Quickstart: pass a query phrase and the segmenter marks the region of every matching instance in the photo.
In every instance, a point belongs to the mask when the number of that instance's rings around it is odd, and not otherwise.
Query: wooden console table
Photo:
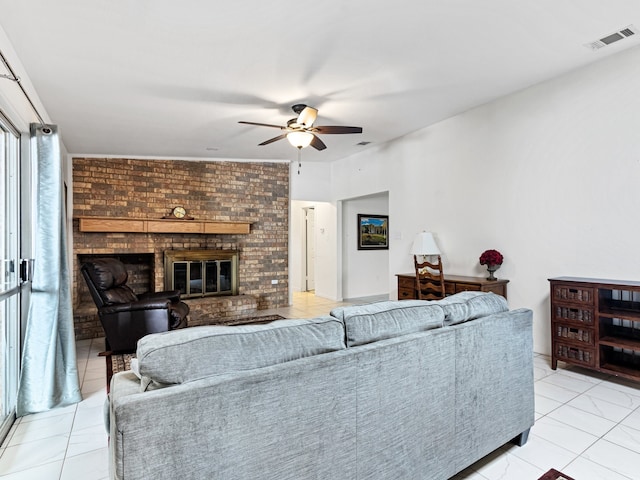
[[[551,368],[555,370],[559,361],[634,380],[640,382],[640,282],[572,277],[549,278],[550,284],[552,358]]]
[[[488,280],[483,277],[476,277],[452,275],[444,274],[445,284],[445,293],[449,295],[464,291],[473,291],[492,292],[507,298],[507,284],[509,280],[504,279]],[[398,300],[411,299],[417,299],[417,294],[415,282],[416,277],[414,273],[407,273],[403,274],[395,274],[398,278]]]

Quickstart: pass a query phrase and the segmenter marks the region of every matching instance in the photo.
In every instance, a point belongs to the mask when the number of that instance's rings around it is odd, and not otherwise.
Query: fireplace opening
[[[207,250],[170,250],[164,252],[165,266],[165,284],[169,290],[179,290],[182,298],[191,298],[221,295],[238,295],[238,251],[224,250]]]
[[[127,284],[137,295],[154,290],[153,271],[154,273],[154,255],[149,253],[119,253],[117,254],[78,254],[78,259],[77,304],[88,304],[94,308],[94,303],[87,286],[79,272],[79,267],[83,264],[90,261],[101,258],[115,258],[121,261],[124,265],[128,275]]]

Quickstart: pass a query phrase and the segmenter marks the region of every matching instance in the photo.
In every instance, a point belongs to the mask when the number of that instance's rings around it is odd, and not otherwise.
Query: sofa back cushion
[[[137,343],[137,355],[140,374],[143,378],[143,384],[151,382],[158,384],[178,384],[210,376],[263,367],[317,354],[339,350],[345,348],[343,323],[334,318],[328,316],[314,319],[282,320],[267,324],[232,326],[207,326],[193,327],[145,336]]]
[[[374,342],[382,339],[395,337],[407,334],[442,327],[444,319],[444,310],[436,303],[420,300],[406,300],[404,301],[384,301],[365,305],[341,307],[333,309],[330,315],[344,322],[347,346],[349,347]]]
[[[508,305],[505,298],[497,294],[491,293],[472,291],[464,291],[435,302],[443,308],[445,316],[445,324],[450,325],[464,322],[478,318],[494,314],[508,311]]]

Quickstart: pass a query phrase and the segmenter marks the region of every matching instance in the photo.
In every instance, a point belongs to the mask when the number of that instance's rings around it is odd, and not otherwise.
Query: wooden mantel
[[[174,219],[150,219],[107,217],[93,217],[79,217],[79,232],[127,233],[179,233],[202,234],[250,234],[250,222],[219,221],[182,220]]]

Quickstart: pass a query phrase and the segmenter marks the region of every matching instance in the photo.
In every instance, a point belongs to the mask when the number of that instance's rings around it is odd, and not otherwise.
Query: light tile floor
[[[549,357],[537,354],[534,359],[535,381],[536,423],[525,446],[505,445],[454,477],[455,480],[534,480],[551,468],[558,469],[578,480],[614,480],[627,479],[640,480],[640,384],[561,364],[557,371],[551,370]],[[0,480],[96,480],[108,478],[107,455],[107,437],[103,423],[103,404],[106,397],[105,382],[105,360],[97,354],[103,350],[103,339],[77,341],[78,368],[84,400],[77,405],[19,418],[0,448]],[[327,314],[334,306],[375,300],[379,298],[353,299],[340,304],[311,294],[294,294],[293,306],[260,313],[277,313],[288,318],[307,318]]]

